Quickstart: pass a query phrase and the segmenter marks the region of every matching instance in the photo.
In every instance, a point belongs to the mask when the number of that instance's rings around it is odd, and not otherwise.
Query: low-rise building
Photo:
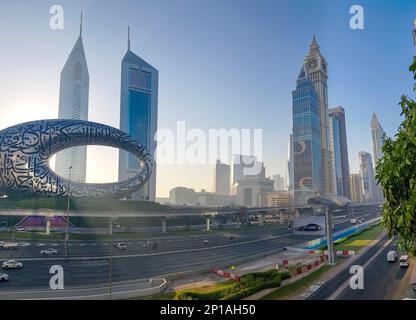
[[[276,191],[263,193],[259,194],[259,206],[264,207],[288,207],[289,205],[289,192],[284,190],[280,190],[282,191]]]
[[[239,180],[237,187],[237,205],[248,207],[256,207],[260,206],[260,202],[259,195],[263,193],[274,192],[274,181],[270,179],[256,176],[254,177],[247,177]]]
[[[171,190],[170,191],[169,196],[169,200],[170,204],[175,205],[197,205],[198,199],[197,195],[194,189],[183,187],[176,187]]]

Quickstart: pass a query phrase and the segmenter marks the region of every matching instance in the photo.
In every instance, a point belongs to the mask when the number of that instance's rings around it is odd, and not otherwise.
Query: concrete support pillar
[[[112,235],[113,233],[113,222],[110,218],[109,223],[109,234]]]
[[[205,217],[206,221],[206,231],[210,231],[210,219],[212,218],[208,217]]]
[[[167,231],[166,217],[162,217],[162,233],[166,233]]]
[[[280,213],[280,224],[283,224],[284,223],[283,218],[283,214],[281,210]]]
[[[50,226],[51,224],[49,219],[46,219],[45,231],[46,235],[50,235]]]
[[[264,215],[259,215],[258,217],[259,221],[259,225],[262,226],[264,226]]]

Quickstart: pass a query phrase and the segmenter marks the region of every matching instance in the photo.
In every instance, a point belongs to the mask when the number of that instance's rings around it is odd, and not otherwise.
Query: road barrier
[[[306,265],[296,268],[292,271],[292,276],[294,277],[301,274],[309,271],[317,267],[323,263],[324,262],[328,260],[328,255],[322,255],[316,260]]]
[[[238,282],[240,281],[240,276],[239,276],[234,273],[225,271],[215,268],[213,272],[220,276],[225,278],[234,280]]]
[[[338,256],[348,256],[355,255],[356,253],[356,251],[352,250],[338,250],[334,253]],[[327,255],[328,254],[328,250],[309,250],[308,253],[311,254],[323,254]]]

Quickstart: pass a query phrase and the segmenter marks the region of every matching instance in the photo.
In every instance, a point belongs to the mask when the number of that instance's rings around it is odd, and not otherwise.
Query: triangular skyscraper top
[[[309,55],[315,55],[320,54],[320,48],[316,40],[315,34],[314,33],[312,41],[309,47]]]
[[[130,27],[128,27],[127,51],[122,61],[123,63],[127,63],[139,65],[148,67],[152,68],[156,69],[155,68],[137,55],[131,51],[130,31]]]
[[[373,113],[371,121],[371,128],[374,129],[378,128],[382,128],[380,123],[377,118],[376,113]]]

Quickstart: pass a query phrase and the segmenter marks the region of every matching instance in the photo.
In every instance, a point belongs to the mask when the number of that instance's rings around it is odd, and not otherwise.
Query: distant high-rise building
[[[375,197],[375,184],[374,173],[371,154],[367,152],[361,151],[359,154],[360,172],[362,185],[362,189],[365,202],[369,202],[374,201]]]
[[[378,162],[382,157],[383,156],[382,152],[382,148],[384,143],[384,139],[386,134],[379,121],[375,113],[373,113],[370,125],[371,125],[372,141],[373,148],[374,168],[375,168]],[[383,194],[381,189],[379,185],[376,184],[375,189],[375,194],[374,196],[377,201],[382,201],[383,199]]]
[[[328,131],[329,127],[328,104],[328,94],[327,81],[328,77],[327,62],[321,54],[320,49],[315,37],[314,35],[310,45],[308,54],[304,60],[304,69],[315,88],[315,91],[317,95],[319,116],[320,136],[321,159],[320,162],[321,169],[320,170],[320,192],[324,194],[329,194],[334,193],[334,189],[332,176],[332,158],[329,146]]]
[[[158,70],[149,64],[130,50],[130,35],[128,41],[128,49],[122,61],[121,70],[121,92],[120,115],[120,129],[130,135],[144,145],[154,159],[156,147],[155,135],[157,128],[158,104]],[[118,175],[119,181],[128,179],[136,175],[138,171],[139,165],[138,159],[132,154],[125,151],[119,151],[119,168]],[[136,200],[146,200],[155,201],[156,191],[156,163],[154,163],[152,174],[150,178],[143,188],[134,193],[129,199]]]
[[[383,140],[385,136],[385,132],[382,127],[375,113],[373,113],[370,125],[371,125],[372,141],[373,151],[374,163],[374,167],[375,167],[378,161],[382,158],[382,154]]]
[[[345,111],[340,105],[339,107],[333,108],[329,110],[329,118],[330,128],[329,132],[330,148],[333,159],[332,159],[334,183],[336,194],[350,198],[351,196],[349,178],[349,168],[348,151],[346,130],[345,117]]]
[[[359,174],[351,174],[350,177],[350,183],[351,197],[351,201],[354,203],[358,203],[363,202],[363,193],[362,186],[361,175]]]
[[[293,191],[294,187],[294,174],[293,161],[294,157],[293,152],[293,134],[290,134],[289,140],[288,151],[288,157],[286,173],[285,181],[286,183],[286,187],[289,192]]]
[[[294,200],[298,203],[306,201],[306,195],[316,193],[320,191],[321,174],[321,145],[319,103],[318,98],[313,83],[306,72],[306,66],[303,65],[299,74],[297,81],[296,89],[292,93],[293,132],[293,185],[295,194],[295,198],[303,200]]]
[[[61,72],[60,77],[59,116],[58,114],[59,119],[65,119],[88,120],[89,84],[89,74],[82,38],[82,17],[81,15],[80,34]],[[72,167],[71,172],[71,180],[83,183],[86,181],[86,168],[87,150],[86,146],[79,146],[77,147],[69,148],[57,153],[56,157],[55,170],[59,175],[65,178],[69,179],[69,167]]]
[[[220,160],[217,160],[215,171],[214,179],[215,191],[216,194],[225,195],[230,195],[230,165],[224,164],[223,162],[222,164]]]
[[[412,31],[414,44],[416,47],[416,18],[413,23],[413,29]],[[416,60],[416,56],[414,56],[414,60]]]
[[[277,191],[281,191],[286,189],[285,186],[285,181],[284,177],[283,177],[278,174],[276,174],[272,176],[272,180],[274,181],[274,190]]]

